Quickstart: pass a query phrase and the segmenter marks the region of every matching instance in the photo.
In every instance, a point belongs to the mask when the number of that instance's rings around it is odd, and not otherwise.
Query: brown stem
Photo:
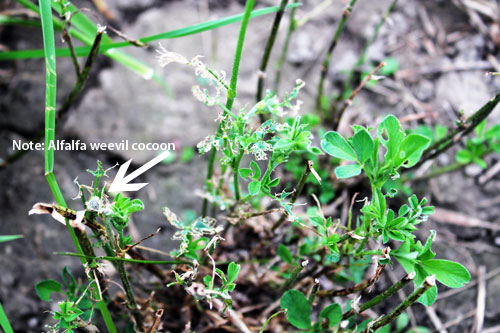
[[[404,311],[410,306],[417,301],[419,297],[429,289],[435,285],[435,276],[428,276],[424,281],[422,285],[415,290],[408,298],[399,305],[388,315],[377,321],[372,325],[368,327],[365,331],[367,333],[372,331],[374,332],[378,329],[390,323],[394,320]]]
[[[374,306],[391,296],[407,285],[410,282],[414,280],[415,274],[414,272],[408,274],[400,280],[398,281],[380,294],[375,297],[369,301],[363,304],[357,309],[352,309],[343,315],[342,320],[345,320],[356,314],[361,313]]]
[[[342,117],[345,111],[352,103],[354,99],[361,89],[372,79],[373,75],[377,72],[383,67],[385,66],[385,62],[381,62],[375,69],[366,76],[351,94],[344,102],[334,118],[333,126],[334,130],[337,130],[340,123]]]
[[[383,266],[379,263],[373,276],[366,280],[349,288],[338,290],[320,290],[317,295],[322,297],[327,296],[332,296],[330,297],[339,296],[345,296],[353,293],[358,292],[367,288],[374,284],[379,278],[385,267],[385,263]]]

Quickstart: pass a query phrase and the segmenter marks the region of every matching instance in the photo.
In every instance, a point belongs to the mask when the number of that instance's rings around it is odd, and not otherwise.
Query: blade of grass
[[[153,35],[141,38],[138,41],[142,43],[148,43],[161,40],[179,38],[200,33],[238,22],[243,19],[243,14],[240,14],[193,25],[187,27]],[[11,60],[22,59],[41,58],[45,55],[42,49],[33,49],[31,50],[21,50],[0,52],[0,60]],[[99,49],[99,53],[109,52],[113,49],[121,48],[133,45],[127,41],[112,43],[105,43],[104,39]],[[251,18],[270,14],[279,10],[278,6],[259,9],[251,12]],[[90,51],[90,47],[86,46],[75,47],[75,52],[77,56],[86,56]],[[56,51],[56,57],[70,57],[71,55],[69,48],[58,48]],[[75,29],[70,29],[69,33],[74,37],[81,40],[80,35],[75,36]],[[295,3],[287,6],[287,8],[295,8],[301,4]],[[20,2],[26,0],[16,0]],[[60,22],[58,27],[62,26]]]
[[[1,302],[0,304],[0,325],[4,331],[6,333],[14,333],[7,316],[3,308]]]
[[[44,48],[45,52],[46,80],[45,126],[45,174],[47,181],[58,204],[64,207],[67,207],[53,172],[54,168],[54,147],[50,145],[53,144],[55,137],[55,126],[56,94],[57,84],[56,63],[54,33],[54,28],[52,20],[52,12],[50,4],[50,0],[39,0],[39,5],[41,18]],[[117,332],[112,321],[105,302],[102,299],[97,302],[109,332]],[[78,253],[83,254],[82,248],[74,230],[69,224],[66,218],[66,224]],[[82,265],[87,262],[81,257]]]
[[[21,238],[24,236],[22,235],[0,235],[0,243],[10,241]]]

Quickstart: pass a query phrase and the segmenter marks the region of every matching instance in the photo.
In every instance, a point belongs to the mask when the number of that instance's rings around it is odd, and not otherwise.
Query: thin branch
[[[295,13],[297,7],[292,7],[290,14],[290,20],[288,29],[284,44],[283,45],[279,59],[276,65],[276,72],[274,86],[274,90],[277,94],[278,92],[281,79],[281,75],[283,66],[286,60],[286,54],[288,53],[289,43],[290,45],[291,36],[297,27],[297,23],[295,19]],[[294,0],[294,4],[298,4],[299,0]]]
[[[349,4],[344,8],[342,16],[338,24],[332,40],[330,43],[326,54],[321,67],[320,78],[318,85],[318,90],[316,100],[316,111],[321,113],[322,109],[322,101],[324,89],[324,83],[330,66],[331,58],[333,52],[338,42],[340,36],[348,19],[357,0],[351,0]]]
[[[151,333],[156,333],[159,326],[161,322],[161,319],[163,315],[164,311],[163,309],[158,309],[155,314],[155,317],[152,325],[148,332]]]
[[[309,160],[305,169],[300,179],[298,184],[297,189],[293,194],[290,203],[293,204],[295,203],[297,199],[300,195],[303,189],[307,179],[312,170],[314,166],[314,162]],[[272,227],[271,231],[275,231],[285,220],[287,216],[286,212],[284,212],[280,218]]]
[[[298,265],[296,265],[293,269],[290,276],[287,280],[283,286],[281,290],[282,292],[283,293],[292,288],[293,285],[297,279],[301,271],[307,266],[308,262],[307,260]]]
[[[367,333],[372,331],[374,332],[378,329],[390,323],[394,320],[403,312],[410,306],[418,300],[427,290],[435,285],[435,276],[428,276],[424,281],[422,285],[417,288],[407,299],[396,307],[392,312],[368,327],[365,331]]]
[[[289,0],[281,0],[280,3],[279,9],[276,13],[271,30],[271,31],[266,44],[264,53],[260,63],[257,88],[256,99],[258,103],[262,98],[263,91],[264,85],[264,79],[266,75],[266,70],[271,53],[273,46],[275,42],[278,30],[287,5]]]
[[[457,143],[465,136],[471,132],[485,119],[490,115],[500,101],[500,92],[498,92],[495,97],[494,97],[468,118],[462,123],[454,129],[449,131],[448,135],[434,143],[430,147],[424,151],[423,155],[419,163],[413,168],[415,168],[421,165],[426,161],[435,158],[446,151]]]
[[[364,290],[372,285],[378,280],[386,265],[382,265],[378,263],[374,274],[368,279],[364,281],[349,288],[338,290],[320,290],[317,295],[323,297],[327,296],[330,297],[340,296],[344,296]]]
[[[148,239],[149,239],[155,236],[160,232],[161,228],[160,226],[155,232],[149,235],[137,242],[133,244],[127,246],[123,251],[123,252],[127,252],[133,248],[140,244]]]
[[[340,123],[342,117],[345,111],[352,103],[354,99],[361,89],[372,79],[373,75],[379,71],[380,69],[386,65],[385,62],[381,62],[375,69],[366,76],[348,98],[349,99],[345,100],[340,109],[336,114],[334,118],[333,127],[335,131],[338,127]]]
[[[78,77],[77,81],[68,97],[63,104],[57,115],[59,119],[64,116],[80,94],[84,85],[88,78],[91,69],[94,62],[99,51],[99,47],[101,42],[102,36],[105,30],[105,27],[98,28],[96,36],[90,52],[88,56],[85,64],[83,69]]]
[[[400,290],[413,280],[416,274],[414,272],[408,274],[404,277],[395,283],[387,289],[369,301],[360,306],[358,310],[352,309],[343,315],[342,320],[346,320],[352,316],[363,312],[372,307],[378,304],[394,294]]]

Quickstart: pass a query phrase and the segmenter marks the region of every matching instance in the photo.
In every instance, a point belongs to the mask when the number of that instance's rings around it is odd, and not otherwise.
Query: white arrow
[[[127,184],[131,181],[151,168],[163,160],[171,154],[168,150],[162,153],[136,170],[130,174],[128,176],[124,177],[127,170],[132,160],[132,158],[128,161],[121,165],[110,187],[109,192],[118,192],[133,191],[137,191],[147,185],[149,183],[139,183]]]

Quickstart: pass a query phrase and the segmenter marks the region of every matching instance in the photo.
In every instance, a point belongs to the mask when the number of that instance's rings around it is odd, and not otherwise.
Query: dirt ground
[[[345,117],[344,131],[351,122],[374,126],[386,113],[408,118],[405,127],[439,123],[451,127],[461,109],[466,116],[474,112],[500,90],[500,76],[485,76],[486,71],[500,71],[500,13],[498,0],[401,0],[368,53],[368,61],[373,64],[393,56],[401,66],[396,74],[361,92]],[[413,184],[419,194],[427,196],[439,210],[420,230],[423,239],[431,229],[437,231],[436,249],[439,257],[457,261],[465,265],[472,274],[472,281],[466,288],[451,291],[441,286],[438,301],[429,309],[417,304],[411,309],[419,325],[441,332],[473,332],[479,318],[484,317],[483,332],[500,332],[500,172],[491,172],[500,162],[499,154],[489,154],[486,170],[472,165],[458,171]],[[88,142],[118,142],[124,139],[134,142],[175,142],[177,151],[195,145],[216,129],[216,111],[205,107],[196,101],[190,92],[195,80],[190,70],[175,64],[160,69],[155,57],[156,43],[146,49],[126,48],[128,52],[155,68],[165,79],[170,90],[169,95],[155,80],[146,80],[100,55],[83,95],[69,113],[67,119],[57,132],[58,139],[79,139]],[[0,234],[24,234],[24,239],[0,244],[0,299],[17,332],[41,332],[46,323],[52,323],[48,310],[54,310],[55,304],[41,302],[35,294],[34,285],[42,279],[58,279],[62,268],[67,265],[79,276],[84,277],[78,259],[53,255],[57,251],[73,251],[73,246],[65,228],[48,217],[27,215],[33,203],[53,201],[43,174],[43,153],[35,151],[0,169],[0,210]],[[176,246],[161,210],[164,205],[179,213],[188,209],[200,211],[200,199],[192,193],[202,188],[206,157],[195,157],[191,162],[160,165],[139,180],[154,184],[138,194],[148,208],[134,219],[132,233],[139,239],[162,226],[166,230],[146,244],[152,247],[168,250]],[[12,155],[12,140],[27,140],[43,126],[43,109],[45,93],[43,59],[0,63],[0,160]],[[113,25],[132,39],[242,12],[242,1],[214,1],[106,0]],[[302,112],[313,111],[320,64],[346,1],[333,0],[293,34],[279,91],[290,91],[298,77],[306,82]],[[332,93],[346,69],[351,67],[391,0],[359,0],[335,51],[326,89]],[[84,170],[94,168],[97,158],[109,166],[133,158],[133,164],[138,166],[152,158],[152,152],[116,151],[111,152],[63,152],[56,152],[55,172],[66,198],[76,197],[78,191],[73,181],[77,176],[80,183],[90,182]],[[163,41],[162,45],[189,58],[202,54],[211,67],[230,72],[237,31],[235,24],[197,35]],[[258,67],[273,17],[269,15],[251,20],[244,49],[236,108],[254,103]],[[40,28],[0,26],[0,49],[25,49],[43,47]],[[75,77],[70,58],[58,59],[58,103],[62,102],[72,87]],[[300,21],[321,2],[305,0],[296,13]],[[286,14],[272,58],[272,69],[282,44],[288,22]],[[439,157],[438,163],[444,166],[454,161],[455,150]],[[20,7],[11,1],[0,2],[0,11]],[[500,107],[490,117],[488,124],[500,123]],[[278,1],[257,1],[257,7],[276,5]],[[90,1],[75,1],[76,5],[95,9]],[[399,277],[402,272],[395,268],[388,276]],[[484,313],[477,313],[483,301],[486,305]],[[78,209],[79,201],[71,201],[69,205]],[[482,287],[485,291],[484,298],[477,296]],[[275,77],[271,70],[268,87]],[[333,214],[341,214],[339,207]]]

